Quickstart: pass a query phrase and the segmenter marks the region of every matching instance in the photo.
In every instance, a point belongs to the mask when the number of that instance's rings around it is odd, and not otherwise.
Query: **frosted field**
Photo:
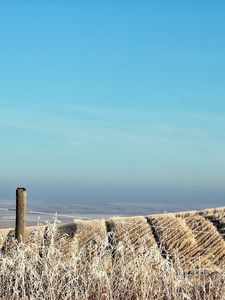
[[[5,229],[0,230],[2,252],[0,262],[0,281],[1,285],[0,294],[0,299],[41,299],[50,300],[54,299],[101,300],[127,299],[134,300],[185,300],[224,300],[225,288],[224,284],[225,272],[225,208],[219,208],[201,211],[174,213],[127,217],[115,217],[107,219],[89,220],[76,220],[68,224],[61,224],[57,222],[43,226],[27,228],[25,244],[17,245],[14,240],[14,231]]]

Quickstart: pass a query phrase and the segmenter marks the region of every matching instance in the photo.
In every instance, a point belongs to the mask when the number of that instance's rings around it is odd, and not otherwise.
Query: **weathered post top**
[[[26,200],[27,192],[25,188],[21,187],[18,187],[16,191],[16,220],[15,233],[15,237],[16,239],[19,243],[24,242],[25,238],[25,231],[26,213]]]
[[[18,187],[16,191],[17,193],[22,192],[26,192],[26,188],[22,187]]]

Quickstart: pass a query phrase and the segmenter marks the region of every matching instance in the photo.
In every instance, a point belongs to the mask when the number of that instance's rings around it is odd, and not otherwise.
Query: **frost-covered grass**
[[[133,246],[128,237],[122,241],[112,245],[108,242],[114,237],[110,236],[105,238],[97,235],[81,247],[66,234],[58,238],[57,233],[57,223],[50,225],[43,236],[43,227],[37,227],[28,243],[18,245],[12,238],[6,246],[0,262],[0,299],[8,300],[21,299],[49,299],[54,300],[63,299],[86,299],[95,300],[108,299],[157,300],[188,299],[192,300],[199,299],[225,299],[225,272],[213,272],[201,269],[197,265],[191,267],[190,271],[182,269],[179,259],[175,254],[173,259],[162,255],[157,245],[150,247],[143,238],[138,250]]]

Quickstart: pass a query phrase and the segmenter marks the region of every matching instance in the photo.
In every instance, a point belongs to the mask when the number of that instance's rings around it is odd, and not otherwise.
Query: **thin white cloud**
[[[150,111],[142,110],[134,111],[130,109],[117,110],[112,108],[85,106],[74,106],[66,113],[62,114],[58,111],[53,113],[49,112],[45,112],[23,111],[24,118],[21,118],[21,111],[17,110],[0,111],[0,127],[15,128],[19,130],[34,131],[50,135],[57,135],[66,139],[72,145],[78,145],[84,142],[88,142],[96,140],[106,141],[112,139],[136,140],[140,142],[144,142],[151,138],[154,141],[163,142],[175,140],[187,141],[191,140],[202,141],[213,140],[217,139],[217,143],[221,143],[224,138],[225,120],[214,114],[186,112]]]

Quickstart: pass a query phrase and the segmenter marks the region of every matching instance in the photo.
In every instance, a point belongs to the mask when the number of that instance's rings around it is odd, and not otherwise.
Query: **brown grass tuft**
[[[183,219],[179,218],[172,214],[165,215],[159,216],[154,217],[154,216],[148,218],[152,225],[156,233],[158,239],[158,243],[162,246],[165,253],[164,255],[168,255],[170,257],[174,260],[175,257],[179,257],[182,267],[188,270],[191,269],[196,269],[196,266],[203,268],[207,268],[212,267],[212,264],[208,258],[201,255],[199,247],[194,237],[192,232]]]
[[[202,216],[198,215],[194,215],[196,216],[190,216],[185,218],[186,223],[192,231],[196,241],[200,249],[201,253],[202,256],[206,256],[207,257],[213,262],[213,264],[221,268],[225,267],[225,242],[214,225],[209,221]]]

